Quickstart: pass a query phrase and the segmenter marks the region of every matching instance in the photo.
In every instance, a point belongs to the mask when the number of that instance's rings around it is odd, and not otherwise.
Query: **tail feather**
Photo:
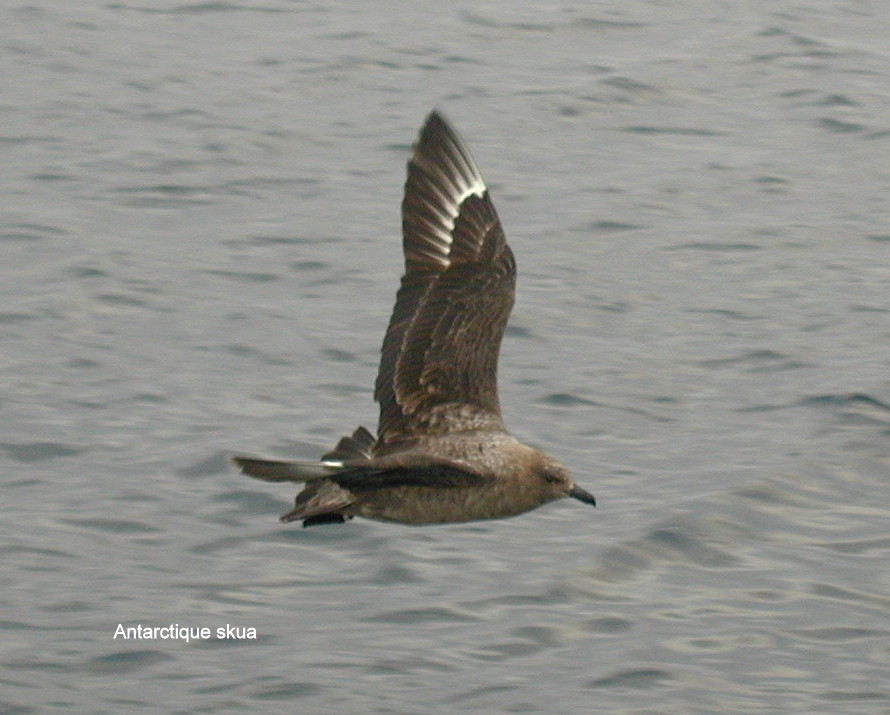
[[[370,432],[363,427],[358,427],[351,436],[342,437],[336,447],[322,457],[320,462],[308,461],[293,461],[257,458],[237,455],[232,458],[234,463],[248,476],[272,482],[308,482],[328,477],[347,468],[347,464],[352,467],[371,459],[371,450],[376,440]]]
[[[244,474],[259,479],[272,482],[306,482],[324,478],[341,471],[344,467],[341,461],[328,460],[319,462],[275,460],[242,456],[235,456],[231,459],[241,470]]]
[[[341,522],[353,516],[349,513],[349,508],[355,501],[354,495],[347,490],[332,482],[322,480],[309,483],[296,497],[294,508],[279,518],[283,522],[288,522],[296,520],[304,520],[304,526],[310,526],[318,524]]]

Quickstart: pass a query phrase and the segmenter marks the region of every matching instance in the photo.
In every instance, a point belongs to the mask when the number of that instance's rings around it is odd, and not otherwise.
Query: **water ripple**
[[[113,674],[122,675],[149,669],[158,664],[175,660],[173,656],[159,650],[137,650],[135,651],[123,651],[91,659],[82,667],[86,672],[94,674]]]
[[[37,462],[79,455],[86,451],[81,448],[66,444],[54,442],[31,442],[29,443],[0,443],[0,451],[16,461],[28,463]]]

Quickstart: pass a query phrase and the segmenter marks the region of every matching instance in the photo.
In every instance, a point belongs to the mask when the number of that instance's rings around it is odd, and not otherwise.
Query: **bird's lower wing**
[[[472,472],[446,464],[431,464],[425,465],[370,469],[350,469],[331,476],[329,480],[354,493],[397,487],[423,487],[444,489],[477,486],[492,481],[492,477]]]

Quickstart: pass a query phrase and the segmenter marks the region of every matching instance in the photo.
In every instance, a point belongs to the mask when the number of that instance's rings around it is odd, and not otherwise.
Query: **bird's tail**
[[[231,459],[241,470],[244,474],[259,479],[272,482],[307,482],[324,478],[343,470],[344,466],[343,462],[331,460],[323,461],[291,461],[257,458],[242,456],[235,456]]]
[[[373,435],[363,427],[358,427],[352,435],[343,437],[334,449],[323,456],[321,461],[291,461],[239,456],[233,456],[233,461],[244,474],[262,480],[274,482],[308,482],[325,478],[361,463],[371,458],[371,449],[375,441]]]

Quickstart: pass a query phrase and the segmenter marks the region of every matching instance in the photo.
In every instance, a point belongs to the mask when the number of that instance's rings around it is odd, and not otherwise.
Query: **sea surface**
[[[890,714],[890,4],[879,0],[447,2],[11,0],[0,7],[0,554],[0,713],[453,713]],[[563,461],[598,499],[597,510],[568,499],[505,521],[418,528],[361,521],[306,530],[277,522],[296,489],[243,478],[227,461],[233,451],[315,458],[360,424],[376,427],[371,385],[401,270],[399,206],[408,151],[426,114],[438,106],[466,137],[487,179],[519,264],[518,296],[500,364],[501,403],[512,432]]]

